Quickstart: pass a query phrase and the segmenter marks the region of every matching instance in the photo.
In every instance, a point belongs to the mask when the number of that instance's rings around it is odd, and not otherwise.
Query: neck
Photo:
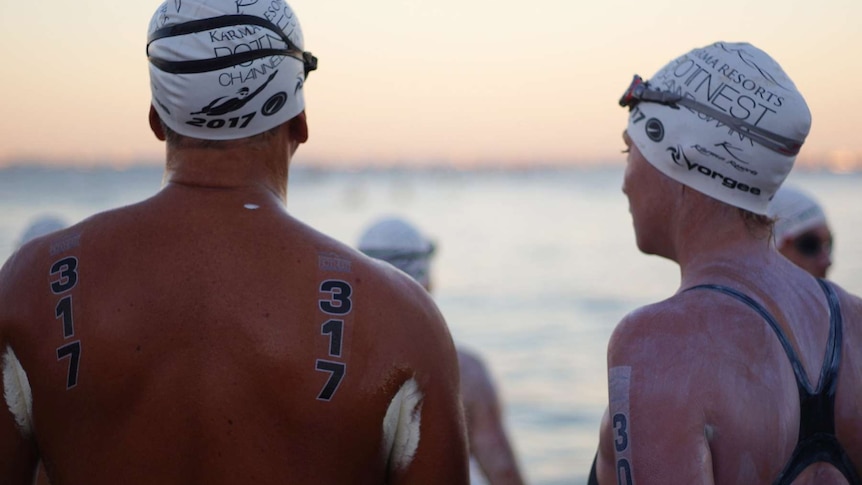
[[[199,146],[186,147],[169,144],[167,148],[167,159],[164,180],[165,184],[178,185],[195,188],[218,189],[243,189],[270,193],[286,205],[287,193],[288,170],[294,148],[288,140],[283,140],[281,135],[276,135],[271,139],[257,144],[240,142],[219,144],[219,146],[210,148]]]
[[[775,256],[776,251],[770,247],[769,240],[770,231],[768,227],[760,226],[754,221],[747,221],[737,208],[722,203],[689,189],[684,196],[688,199],[681,206],[680,213],[676,220],[674,235],[675,260],[680,264],[682,287],[704,282],[703,280],[718,276],[731,276],[737,273],[741,275],[766,263]]]

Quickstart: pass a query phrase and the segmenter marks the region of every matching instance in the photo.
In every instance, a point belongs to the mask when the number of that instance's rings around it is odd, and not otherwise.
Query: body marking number
[[[319,371],[329,372],[330,376],[317,398],[318,400],[329,401],[337,390],[343,378],[346,371],[346,366],[344,363],[336,362],[320,359],[316,360],[316,369]]]
[[[51,289],[54,294],[59,294],[70,290],[76,286],[78,278],[77,271],[78,260],[74,257],[68,257],[57,261],[51,266],[50,274],[55,275],[59,274],[59,278],[51,283]]]
[[[68,295],[59,301],[55,309],[55,314],[56,318],[62,318],[64,338],[69,338],[74,336],[74,323],[72,313],[72,296]]]
[[[72,290],[78,283],[78,261],[76,257],[70,256],[56,261],[51,267],[49,275],[57,277],[50,284],[52,292],[58,295]],[[78,380],[81,351],[81,341],[77,340],[63,345],[56,349],[57,361],[69,358],[66,386],[67,390],[76,387]],[[72,295],[66,295],[59,300],[55,307],[55,317],[62,320],[63,334],[65,340],[74,336],[73,301]]]
[[[330,319],[321,326],[321,334],[325,335],[329,334],[330,338],[329,355],[333,357],[340,357],[342,352],[342,342],[343,328],[344,324],[343,320]]]
[[[613,416],[613,426],[616,433],[614,441],[615,449],[618,454],[628,450],[629,441],[626,414],[618,413]],[[632,477],[631,466],[628,460],[624,457],[619,457],[616,464],[618,485],[632,485]]]
[[[81,349],[81,345],[80,341],[75,341],[62,346],[57,349],[57,361],[61,360],[66,357],[70,357],[67,378],[67,390],[76,386],[78,379],[78,370],[80,361]]]
[[[348,282],[340,280],[324,280],[319,287],[319,291],[328,295],[324,298],[318,300],[318,308],[327,315],[345,316],[349,314],[352,308],[352,288]],[[316,371],[329,373],[329,377],[317,397],[318,400],[330,401],[339,387],[346,372],[346,363],[322,359],[317,359],[315,366]],[[342,358],[345,320],[330,318],[321,325],[321,335],[329,335],[328,357]]]
[[[615,446],[617,452],[623,452],[628,446],[627,422],[626,417],[624,414],[619,413],[614,415],[613,420],[613,425],[617,435],[614,442]]]
[[[346,282],[338,280],[326,280],[321,283],[320,288],[320,292],[330,294],[330,299],[326,300],[323,299],[319,300],[319,309],[325,313],[332,315],[345,315],[350,313],[352,304],[350,299],[352,292],[351,286]]]

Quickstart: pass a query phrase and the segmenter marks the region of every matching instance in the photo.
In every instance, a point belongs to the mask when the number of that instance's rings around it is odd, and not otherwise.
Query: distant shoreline
[[[625,161],[622,159],[614,161],[583,163],[542,162],[524,163],[507,162],[496,165],[489,163],[463,164],[441,163],[358,163],[354,164],[336,163],[321,163],[305,160],[297,160],[291,168],[291,174],[326,174],[423,173],[493,173],[592,172],[616,171],[624,167]],[[68,172],[80,173],[93,172],[146,172],[163,170],[163,162],[140,162],[114,166],[106,162],[76,165],[64,165],[43,161],[19,161],[0,166],[0,176],[16,172],[23,173],[51,172],[55,173]],[[826,165],[797,164],[793,169],[793,173],[824,173],[840,175],[862,173],[862,165],[855,167],[841,167]]]

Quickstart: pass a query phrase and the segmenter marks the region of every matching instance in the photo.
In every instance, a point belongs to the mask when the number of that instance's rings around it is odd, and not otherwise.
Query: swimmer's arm
[[[23,438],[11,413],[6,407],[3,399],[3,408],[0,412],[0,483],[11,485],[30,485],[34,483],[36,469],[38,462],[38,453],[34,441]]]
[[[469,374],[475,376],[475,382],[465,383],[474,393],[469,403],[465,398],[465,407],[471,407],[466,411],[470,417],[468,429],[470,450],[488,479],[493,485],[522,485],[524,481],[521,475],[514,453],[503,426],[503,418],[498,397],[487,371],[481,363],[476,361],[476,372]]]
[[[468,485],[469,481],[467,442],[463,411],[460,400],[458,366],[453,343],[443,320],[439,316],[439,321],[434,323],[432,335],[424,335],[416,341],[421,343],[415,351],[417,359],[416,378],[423,393],[419,445],[410,463],[402,467],[392,464],[388,485],[435,485],[439,484]]]
[[[5,397],[0,393],[0,483],[12,485],[29,485],[33,483],[39,458],[35,442],[24,437],[7,405]],[[11,318],[7,313],[7,309],[11,307],[13,287],[10,274],[12,265],[8,262],[0,271],[0,356],[5,353],[8,343],[5,336],[9,326]],[[0,367],[4,366],[3,361],[0,357]]]
[[[600,427],[599,445],[594,463],[595,469],[595,477],[598,481],[590,482],[587,485],[606,484],[612,484],[617,483],[616,478],[614,447],[612,439],[613,431],[608,408],[603,415]]]
[[[608,443],[613,453],[611,480],[606,480],[604,472],[599,483],[631,483],[637,485],[676,483],[713,485],[714,481],[711,452],[704,432],[705,424],[702,401],[698,394],[704,384],[693,370],[701,360],[689,348],[678,326],[667,320],[667,315],[651,315],[628,316],[616,329],[609,345],[608,356],[609,388],[609,419],[603,423],[601,439]],[[608,464],[603,462],[603,470],[609,470]],[[603,458],[609,457],[609,453],[605,452]]]

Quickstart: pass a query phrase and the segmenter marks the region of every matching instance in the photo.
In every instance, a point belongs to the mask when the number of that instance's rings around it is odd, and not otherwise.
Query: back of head
[[[163,123],[179,135],[206,140],[231,140],[251,137],[274,128],[296,116],[304,110],[303,86],[308,72],[316,68],[316,58],[304,50],[304,40],[298,19],[284,0],[167,0],[157,9],[149,25],[147,49],[151,85],[152,103]]]
[[[659,70],[649,81],[643,82],[637,76],[619,103],[631,109],[627,133],[648,162],[670,178],[721,202],[761,215],[766,215],[768,203],[792,168],[796,156],[810,129],[811,117],[806,102],[779,64],[763,51],[747,43],[718,42],[682,55]]]
[[[414,278],[414,279],[428,289],[430,282],[430,260],[435,248],[433,243],[420,233],[418,229],[406,221],[396,217],[389,217],[378,220],[368,227],[361,236],[358,243],[358,249],[368,256],[388,262]]]
[[[779,245],[785,240],[794,238],[805,232],[818,226],[826,224],[827,220],[824,211],[814,198],[797,187],[785,185],[780,188],[769,206],[769,215],[775,219],[773,234],[775,243]]]

